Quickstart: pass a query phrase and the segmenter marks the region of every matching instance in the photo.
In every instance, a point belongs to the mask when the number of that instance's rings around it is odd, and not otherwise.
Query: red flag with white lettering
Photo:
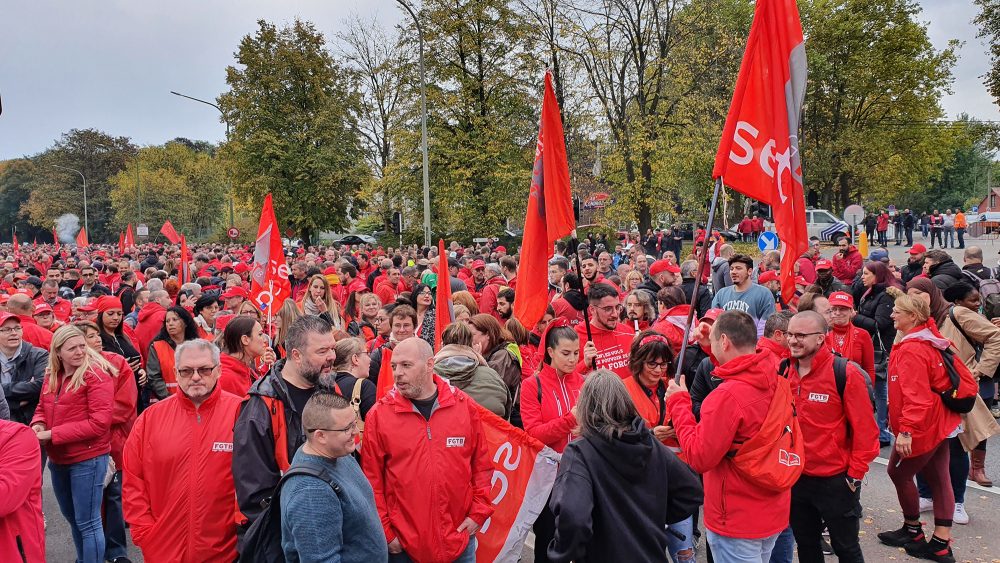
[[[284,255],[280,232],[273,207],[272,194],[267,194],[263,203],[254,253],[253,269],[251,275],[251,301],[268,317],[277,314],[285,300],[291,295],[291,287],[288,275],[289,271]]]
[[[802,28],[795,0],[758,0],[744,56],[728,116],[716,157],[712,178],[722,178],[725,185],[743,194],[772,206],[777,233],[784,245],[781,266],[782,295],[788,302],[794,295],[794,263],[808,247],[802,172],[799,150],[798,131],[806,84],[807,65]]]

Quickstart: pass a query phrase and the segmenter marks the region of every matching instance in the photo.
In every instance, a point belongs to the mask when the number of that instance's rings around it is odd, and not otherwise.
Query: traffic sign
[[[972,206],[971,211],[971,213],[978,213],[978,206]]]
[[[846,207],[844,211],[844,221],[850,225],[855,225],[860,224],[863,222],[865,215],[865,210],[861,205],[855,204]]]
[[[240,232],[238,228],[234,227],[230,227],[227,232],[229,238],[234,239],[238,238],[240,234]]]
[[[777,234],[773,232],[767,231],[762,233],[758,239],[758,246],[761,252],[765,252],[773,250],[777,250],[780,246],[780,240]]]

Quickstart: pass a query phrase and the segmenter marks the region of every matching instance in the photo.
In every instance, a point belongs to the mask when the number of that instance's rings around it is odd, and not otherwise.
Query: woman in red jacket
[[[891,351],[888,372],[889,410],[890,427],[897,432],[895,444],[888,463],[888,473],[896,489],[905,522],[899,530],[877,534],[884,544],[905,548],[909,555],[940,561],[951,560],[950,534],[954,510],[954,496],[949,474],[949,438],[957,433],[961,420],[959,415],[946,407],[938,393],[952,386],[939,352],[952,344],[939,333],[926,302],[916,297],[900,294],[895,301],[892,316],[896,330],[906,335]],[[920,522],[919,499],[914,477],[918,472],[927,480],[932,492],[935,523],[933,537],[927,543]],[[972,388],[968,394],[974,394],[977,390]]]
[[[276,355],[269,345],[261,324],[251,317],[240,315],[227,324],[221,339],[221,372],[219,384],[223,390],[241,397],[246,396],[251,386],[261,375],[257,368],[258,358],[265,364],[274,364]]]
[[[114,397],[113,367],[100,355],[89,348],[82,332],[74,326],[65,326],[54,332],[46,379],[31,426],[48,455],[53,491],[64,517],[69,521],[79,563],[99,563],[105,560],[105,541],[101,526],[101,501],[111,448],[111,427]]]
[[[545,347],[540,370],[532,376],[525,379],[520,387],[520,408],[524,428],[527,433],[559,453],[563,451],[572,437],[577,424],[575,407],[583,384],[583,378],[579,370],[582,366],[579,360],[580,352],[579,335],[563,318],[550,323],[543,338]],[[555,535],[555,519],[547,503],[533,525],[537,545],[546,547]],[[548,562],[545,549],[537,549],[535,556],[537,562]]]

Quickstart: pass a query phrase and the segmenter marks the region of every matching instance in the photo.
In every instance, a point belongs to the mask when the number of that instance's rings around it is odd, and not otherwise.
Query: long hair
[[[452,303],[464,305],[469,311],[472,316],[479,314],[478,304],[476,300],[469,291],[460,291],[452,294]]]
[[[506,341],[512,341],[510,334],[502,327],[497,319],[491,315],[481,313],[471,317],[470,324],[478,331],[486,335],[489,340],[489,345],[481,353],[485,356],[497,348]]]
[[[242,355],[243,351],[242,336],[251,337],[254,327],[259,324],[256,320],[248,316],[238,316],[228,322],[219,340],[221,350],[230,356],[234,356]]]
[[[53,336],[49,357],[47,385],[50,392],[55,392],[63,375],[63,366],[58,354],[67,341],[74,337],[78,336],[85,339],[84,333],[74,325],[66,325],[56,330]],[[66,388],[67,391],[75,391],[84,385],[84,377],[87,371],[95,367],[113,376],[116,371],[98,352],[86,346],[86,355],[82,364],[72,374],[68,374],[69,382]]]
[[[275,336],[274,344],[280,345],[284,345],[290,327],[300,318],[304,316],[295,304],[290,300],[286,300],[282,307],[277,311],[277,316],[282,320]]]
[[[329,282],[326,277],[321,274],[316,274],[309,279],[303,299],[303,312],[304,310],[304,304],[307,300],[314,303],[311,293],[311,287],[314,282],[318,280],[323,283],[324,291],[322,299],[327,307],[327,311],[333,321],[334,327],[339,329],[343,324],[339,303],[334,300]]]
[[[872,261],[863,266],[875,276],[875,285],[880,285],[884,287],[896,287],[902,289],[902,284],[897,280],[895,278],[887,265],[879,261]]]
[[[174,306],[167,309],[167,313],[173,313],[177,315],[184,324],[184,341],[193,340],[199,338],[198,327],[194,319],[188,311],[182,307],[178,306]],[[163,341],[172,342],[172,338],[167,331],[166,326],[166,314],[160,331],[154,339],[154,341]]]
[[[601,369],[588,374],[577,402],[578,433],[586,437],[600,437],[610,440],[618,438],[631,427],[633,421],[638,415],[636,408],[621,378],[612,371]]]

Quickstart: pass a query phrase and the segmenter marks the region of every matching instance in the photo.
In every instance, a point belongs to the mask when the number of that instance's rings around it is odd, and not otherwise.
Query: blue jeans
[[[454,563],[476,563],[476,555],[475,555],[477,543],[475,537],[471,537],[465,550],[454,561]],[[389,554],[388,563],[413,563],[413,560],[404,552],[397,554]]]
[[[112,481],[104,490],[104,504],[105,510],[103,526],[105,542],[105,560],[111,561],[120,557],[127,557],[127,542],[122,504],[122,473],[119,469],[115,474]]]
[[[722,536],[710,530],[707,530],[707,538],[712,551],[713,558],[716,563],[768,563],[776,542],[780,534],[760,539],[741,539]]]
[[[778,536],[769,559],[770,563],[792,563],[795,545],[795,540],[791,525],[782,532]]]
[[[104,557],[105,543],[100,511],[104,480],[110,455],[105,454],[69,465],[49,463],[53,491],[62,513],[70,525],[77,556],[77,563],[103,563]]]
[[[694,545],[694,522],[693,517],[689,517],[681,522],[669,525],[669,529],[667,533],[667,550],[673,563],[691,562],[695,561]],[[689,550],[689,554],[679,555],[680,551]],[[685,536],[683,540],[677,537],[673,532]]]
[[[879,431],[879,438],[880,442],[893,442],[893,435],[888,427],[888,393],[887,381],[876,378],[874,384],[874,390],[876,406],[876,418]]]

